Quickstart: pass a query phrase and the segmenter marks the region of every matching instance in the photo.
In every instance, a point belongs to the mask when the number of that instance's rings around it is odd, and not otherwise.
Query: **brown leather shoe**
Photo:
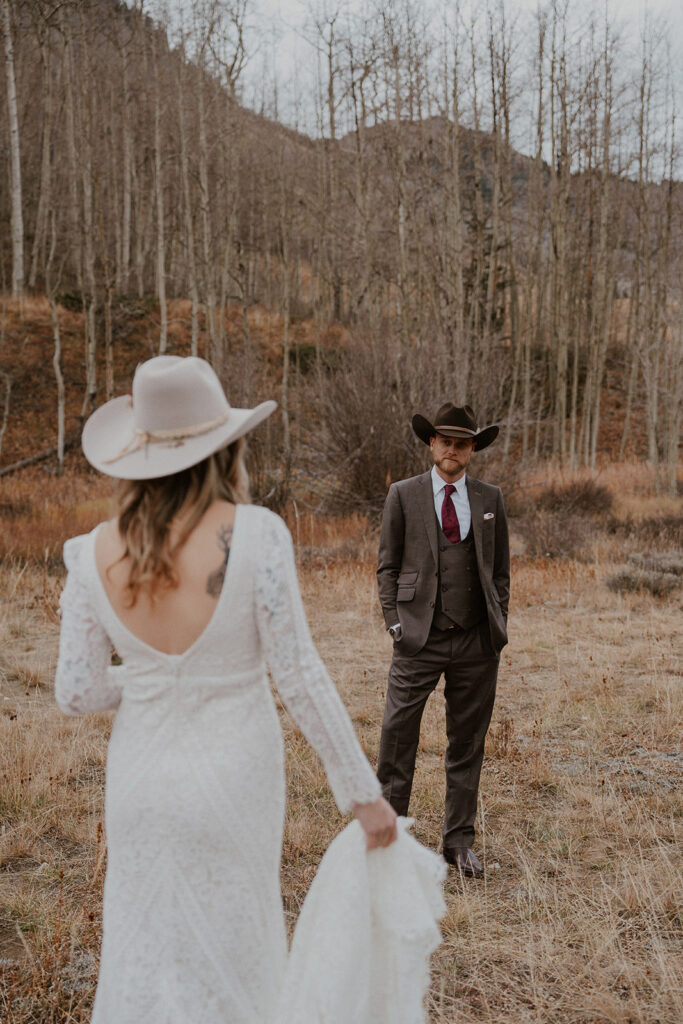
[[[468,847],[454,847],[443,850],[443,856],[447,863],[457,868],[464,876],[478,878],[483,876],[484,870],[482,865],[473,850]]]

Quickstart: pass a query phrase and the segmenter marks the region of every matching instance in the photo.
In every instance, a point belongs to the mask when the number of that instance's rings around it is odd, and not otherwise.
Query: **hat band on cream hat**
[[[239,409],[230,406],[215,371],[206,361],[195,357],[158,356],[140,365],[134,376],[132,394],[108,402],[94,413],[85,425],[82,441],[84,453],[90,464],[107,475],[125,479],[151,479],[173,474],[194,465],[246,434],[275,410],[276,402],[267,401],[252,409]]]
[[[124,456],[137,450],[147,443],[175,441],[181,442],[191,437],[197,437],[225,423],[231,414],[229,410],[213,420],[190,427],[179,430],[175,428],[153,432],[148,431],[135,427],[134,432],[135,436],[123,447],[119,453],[103,461],[108,464],[117,461]]]

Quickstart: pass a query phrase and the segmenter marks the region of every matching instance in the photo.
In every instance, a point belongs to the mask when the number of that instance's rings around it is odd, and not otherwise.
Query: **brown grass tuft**
[[[509,647],[503,652],[497,701],[483,772],[477,850],[488,867],[485,880],[463,882],[449,874],[442,946],[434,954],[428,1004],[430,1024],[654,1024],[675,1024],[680,1012],[681,870],[679,825],[681,805],[679,601],[675,598],[609,591],[603,578],[625,561],[632,544],[621,536],[591,536],[591,560],[523,556],[514,559]],[[54,671],[58,625],[54,613],[61,577],[55,565],[40,558],[36,539],[21,558],[16,551],[0,562],[0,1019],[8,1024],[88,1021],[97,969],[104,853],[102,830],[102,784],[110,717],[63,718],[44,687]],[[391,645],[383,630],[374,577],[375,522],[356,517],[333,524],[297,510],[288,519],[299,548],[301,578],[314,636],[347,705],[369,758],[376,756]],[[282,869],[285,912],[291,929],[324,850],[341,826],[320,762],[283,711],[288,756],[289,801]],[[443,758],[445,743],[443,701],[435,694],[425,712],[412,805],[417,838],[439,849],[444,790]],[[75,504],[104,501],[95,486],[73,482]],[[61,499],[56,487],[59,529],[74,533],[66,489]],[[10,497],[39,507],[38,490],[17,487]],[[660,513],[648,496],[647,517]],[[620,497],[614,509],[631,507]]]

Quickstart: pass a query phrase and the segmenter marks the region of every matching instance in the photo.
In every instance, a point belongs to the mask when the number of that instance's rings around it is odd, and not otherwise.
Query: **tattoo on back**
[[[222,526],[217,533],[217,543],[223,554],[223,558],[222,563],[219,568],[209,574],[207,579],[206,592],[212,597],[217,598],[220,596],[225,578],[230,553],[230,549],[233,527],[231,526]]]

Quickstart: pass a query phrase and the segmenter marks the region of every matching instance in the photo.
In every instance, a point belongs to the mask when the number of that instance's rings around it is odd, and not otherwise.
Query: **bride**
[[[108,750],[105,801],[108,859],[103,908],[103,943],[92,1024],[264,1024],[273,1018],[284,975],[287,951],[279,878],[285,802],[283,739],[265,665],[293,717],[322,758],[340,812],[353,811],[364,830],[368,848],[387,846],[397,837],[396,820],[359,745],[345,709],[312,643],[298,588],[291,538],[283,521],[268,510],[248,504],[248,486],[242,458],[243,436],[275,410],[274,401],[250,410],[230,408],[214,370],[202,359],[159,356],[138,367],[131,395],[110,401],[93,414],[82,433],[85,456],[96,469],[120,480],[117,517],[64,545],[68,576],[63,594],[60,651],[55,684],[58,706],[71,715],[117,708]],[[112,648],[122,665],[111,667]]]

